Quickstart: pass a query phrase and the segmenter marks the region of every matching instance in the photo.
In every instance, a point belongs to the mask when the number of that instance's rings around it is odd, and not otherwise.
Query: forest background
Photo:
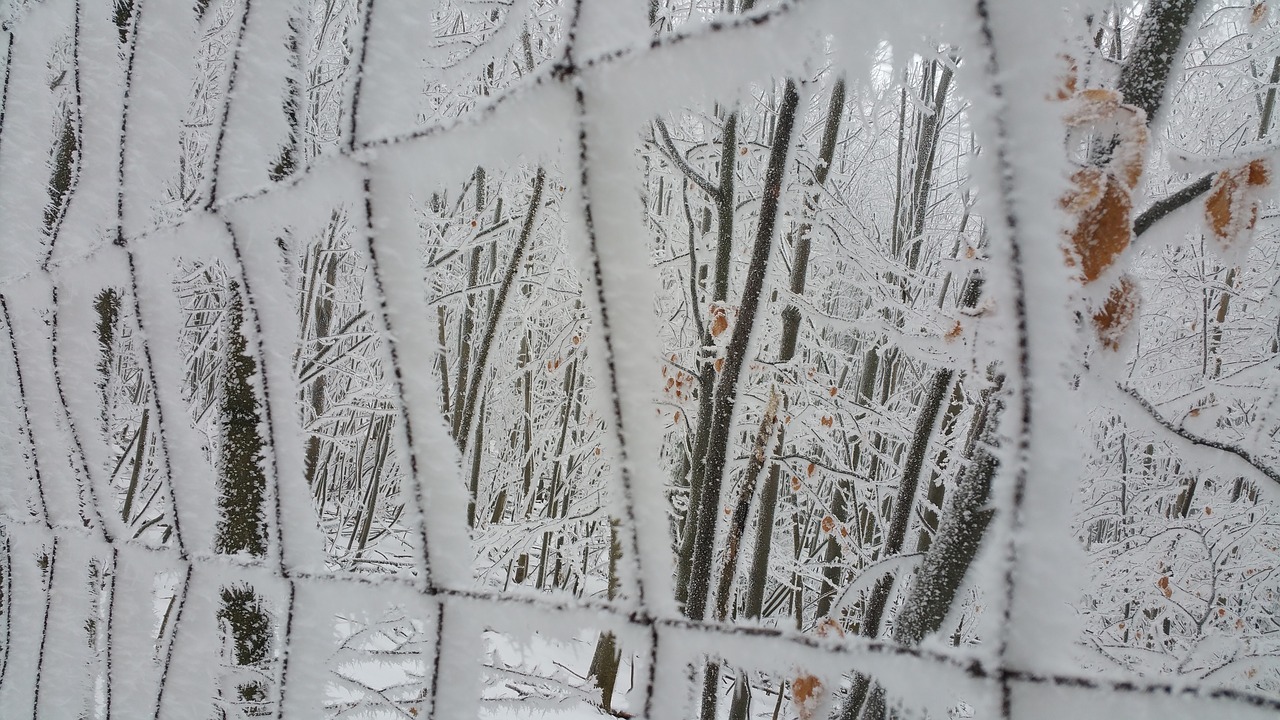
[[[569,38],[582,7],[550,1],[444,2],[398,14],[355,0],[260,3],[200,0],[190,7],[121,0],[110,6],[12,1],[3,12],[8,50],[0,146],[6,259],[0,351],[2,532],[0,706],[106,718],[122,671],[156,712],[201,696],[217,718],[284,714],[287,656],[299,654],[293,578],[344,576],[358,589],[309,610],[310,648],[326,659],[311,701],[328,717],[406,717],[437,708],[444,610],[418,607],[413,594],[447,571],[460,598],[540,598],[567,612],[641,604],[696,623],[772,629],[832,643],[859,638],[958,657],[1003,646],[1002,623],[1065,640],[1060,666],[1090,675],[1194,682],[1280,703],[1280,234],[1272,186],[1280,24],[1266,2],[1158,0],[1036,7],[1054,17],[1052,81],[1033,87],[1061,143],[1031,150],[1044,171],[1035,187],[1006,187],[998,93],[981,84],[989,50],[959,42],[960,10],[914,24],[880,10],[870,32],[814,38],[779,31],[776,42],[814,46],[802,64],[742,45],[743,60],[691,55],[687,73],[722,77],[714,94],[669,91],[595,147],[582,138],[616,118],[592,115],[579,90],[580,119],[531,101],[523,120],[534,137],[581,125],[579,143],[525,157],[510,136],[486,137],[487,117],[597,60]],[[606,621],[571,620],[532,639],[487,611],[468,617],[481,713],[636,714],[655,658]],[[925,700],[895,693],[889,676],[792,665],[778,671],[714,648],[683,666],[688,694],[675,700],[689,717],[973,715],[981,703],[963,694]],[[652,0],[646,8],[652,51],[690,37],[785,21],[790,4]],[[1010,198],[1048,197],[1048,270],[1009,276]],[[1020,522],[1027,524],[1036,588],[1022,610],[997,566]],[[999,518],[1028,483],[1052,484],[1061,528]],[[1065,288],[1064,326],[1022,312],[1019,282]],[[121,627],[133,630],[131,670],[112,669]],[[416,336],[391,330],[399,308],[417,303]],[[645,231],[624,236],[608,210],[626,206]],[[1029,426],[1032,379],[1052,420]],[[60,527],[109,541],[112,553],[52,531]],[[446,127],[429,155],[396,153]],[[277,90],[241,103],[235,88],[257,82]],[[51,679],[45,642],[73,668]],[[1027,373],[1027,346],[1049,359]],[[601,268],[619,237],[634,244]],[[343,183],[378,162],[354,192]],[[296,195],[274,206],[271,187]]]

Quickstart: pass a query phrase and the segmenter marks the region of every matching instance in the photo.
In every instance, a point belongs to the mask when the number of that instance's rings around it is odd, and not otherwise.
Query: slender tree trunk
[[[464,455],[470,446],[473,453],[481,452],[479,445],[471,446],[469,437],[475,426],[475,412],[481,384],[488,370],[488,360],[507,299],[520,269],[524,254],[532,236],[536,217],[541,204],[542,193],[545,181],[545,170],[539,166],[534,180],[529,207],[509,263],[491,308],[489,321],[477,352],[476,366],[471,373],[467,387],[461,420],[455,438]],[[468,527],[474,527],[478,489],[478,472],[474,472],[469,486],[470,496],[468,508]]]
[[[781,194],[785,160],[790,146],[798,97],[794,81],[788,80],[785,85],[766,173],[764,195],[761,202],[760,217],[738,314],[715,389],[705,471],[705,480],[698,513],[700,520],[697,528],[686,613],[690,618],[700,620],[705,616],[714,547],[717,511],[725,466],[734,407],[738,398],[738,381],[745,362],[748,343],[760,304]]]

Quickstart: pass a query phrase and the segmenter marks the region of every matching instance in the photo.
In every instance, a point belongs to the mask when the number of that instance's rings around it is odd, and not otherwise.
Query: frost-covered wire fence
[[[1060,246],[1059,209],[1064,183],[1041,149],[1061,146],[1062,124],[1045,98],[1062,71],[1051,37],[1058,9],[1024,1],[789,2],[653,37],[645,3],[579,0],[557,18],[535,2],[495,3],[473,42],[424,44],[424,29],[440,19],[411,0],[326,3],[321,23],[301,24],[295,2],[44,1],[8,3],[0,163],[0,448],[0,711],[7,717],[344,716],[377,707],[395,716],[476,716],[486,677],[477,647],[485,631],[567,637],[584,628],[610,631],[636,658],[637,713],[650,718],[693,717],[690,671],[712,657],[784,676],[800,671],[834,689],[850,671],[869,678],[904,708],[942,715],[962,697],[981,717],[1274,717],[1280,700],[1214,686],[1109,677],[1073,668],[1069,612],[1069,484],[1058,479],[1071,420],[1056,410],[1075,326]],[[975,649],[742,626],[677,603],[661,442],[648,387],[663,363],[652,309],[656,282],[635,193],[641,175],[632,141],[653,115],[772,76],[807,77],[825,63],[850,76],[874,75],[881,43],[912,49],[928,40],[966,49],[955,74],[985,153],[979,160],[994,269],[986,281],[1009,328],[1000,343],[1008,393],[981,565],[996,633]],[[459,369],[442,411],[451,371],[431,372],[444,342],[436,305],[461,296],[469,313],[482,296],[493,310],[484,359],[512,285],[479,282],[482,251],[422,258],[420,234],[453,232],[435,188],[476,178],[476,167],[513,167],[507,197],[484,196],[484,177],[464,200],[475,233],[500,232],[513,244],[512,274],[552,202],[562,215],[591,331],[560,337],[565,357],[585,338],[590,354],[572,359],[562,385],[593,402],[549,412],[552,382],[521,376],[527,416],[562,422],[559,439],[514,426],[505,430],[523,463],[540,442],[562,458],[571,412],[585,416],[574,437],[604,449],[571,460],[582,477],[602,477],[619,547],[606,600],[475,588],[470,534],[490,532],[494,566],[527,578],[533,552],[504,535],[496,520],[515,516],[544,534],[537,587],[584,588],[614,535],[568,490],[545,501],[516,482],[495,494],[488,530],[477,501],[485,454],[464,448],[485,446],[480,377]],[[579,573],[548,557],[558,527],[589,536]],[[313,63],[306,74],[296,56],[325,41],[349,45],[350,63]],[[528,366],[559,328],[528,328],[520,368]],[[457,260],[477,277],[425,280],[421,269]],[[477,98],[452,91],[468,72],[492,81]],[[332,39],[335,5],[355,17],[345,37]],[[524,68],[521,79],[501,87],[494,60]],[[794,108],[807,88],[788,82],[780,104]],[[369,664],[397,663],[393,679],[367,677]],[[762,208],[758,243],[777,234]],[[1234,461],[1255,462],[1228,446],[1206,444]],[[513,59],[482,51],[487,45],[518,47]],[[782,214],[793,209],[765,195],[760,206]],[[771,148],[775,171],[795,143]],[[548,280],[538,301],[552,303],[558,288]],[[952,378],[935,374],[939,404]]]

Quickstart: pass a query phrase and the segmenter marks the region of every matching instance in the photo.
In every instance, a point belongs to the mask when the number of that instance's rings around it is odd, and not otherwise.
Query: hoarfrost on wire
[[[1280,314],[1271,129],[1280,61],[1268,2],[1241,8],[1213,0],[1054,3],[1007,0],[877,2],[318,1],[9,0],[0,8],[5,54],[0,140],[0,713],[41,717],[684,717],[1140,717],[1271,717],[1280,707],[1280,522]]]

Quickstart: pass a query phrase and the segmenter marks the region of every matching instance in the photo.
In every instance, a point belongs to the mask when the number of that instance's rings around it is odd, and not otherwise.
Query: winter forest
[[[1280,716],[1280,130],[1280,6],[1255,0],[0,0],[0,719],[633,718],[717,720],[971,718],[1272,718]]]

